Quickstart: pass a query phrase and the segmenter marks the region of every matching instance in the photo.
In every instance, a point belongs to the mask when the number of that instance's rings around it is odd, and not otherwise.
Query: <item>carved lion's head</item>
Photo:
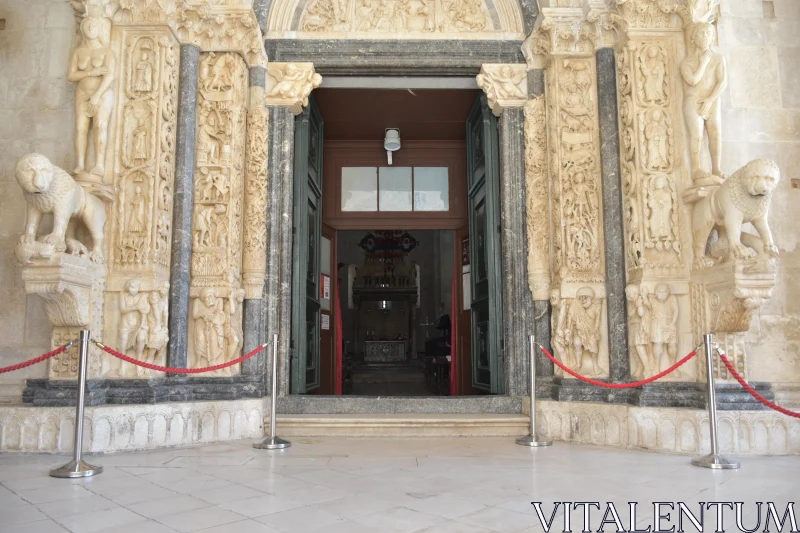
[[[32,194],[45,194],[49,189],[54,177],[54,167],[47,157],[37,153],[31,153],[22,157],[17,163],[15,170],[15,176],[20,187],[26,192]]]
[[[765,159],[755,159],[740,169],[736,174],[739,178],[741,185],[751,197],[758,198],[770,197],[780,180],[780,172],[778,166],[774,161]]]

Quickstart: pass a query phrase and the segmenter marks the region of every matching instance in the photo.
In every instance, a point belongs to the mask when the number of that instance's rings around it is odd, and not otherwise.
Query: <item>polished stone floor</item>
[[[751,529],[756,519],[754,501],[774,501],[782,516],[788,502],[797,500],[800,489],[800,457],[746,457],[739,471],[714,472],[690,466],[688,457],[556,443],[550,448],[530,449],[517,446],[509,438],[419,439],[376,439],[296,438],[293,447],[281,452],[254,450],[249,441],[186,448],[88,457],[90,461],[105,466],[105,473],[87,480],[63,480],[46,477],[49,468],[64,463],[67,457],[0,454],[0,533],[112,532],[121,533],[203,532],[208,533],[371,533],[384,532],[485,533],[543,532],[531,501],[541,501],[548,520],[555,501],[597,501],[605,511],[607,502],[614,502],[626,530],[629,522],[628,501],[640,502],[636,525],[653,523],[652,501],[684,502],[695,511],[699,501],[745,501],[745,525]],[[571,529],[577,533],[583,528],[581,508],[571,513]],[[563,514],[556,512],[553,533],[563,531]],[[727,511],[725,528],[735,532],[735,515]],[[590,519],[596,532],[601,517],[597,512]],[[706,524],[712,523],[713,510],[706,512]]]

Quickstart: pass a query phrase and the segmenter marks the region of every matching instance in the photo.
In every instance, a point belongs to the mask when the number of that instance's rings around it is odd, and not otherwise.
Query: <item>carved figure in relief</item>
[[[481,31],[487,29],[487,18],[483,11],[482,0],[454,0],[445,3],[445,11],[449,19],[451,25],[458,31]]]
[[[551,343],[555,351],[555,355],[560,361],[568,366],[572,367],[574,363],[569,349],[570,343],[566,336],[564,325],[567,313],[567,302],[561,298],[559,289],[553,289],[550,293],[551,315]]]
[[[142,164],[146,162],[148,158],[148,148],[147,150],[148,142],[148,131],[145,123],[141,122],[133,131],[133,146],[132,150],[133,160],[135,164]]]
[[[706,23],[696,23],[691,30],[689,38],[689,51],[680,68],[685,85],[684,96],[684,113],[689,135],[690,153],[693,180],[708,176],[701,166],[701,154],[705,131],[708,136],[712,175],[723,177],[720,169],[721,155],[721,113],[720,96],[727,84],[727,73],[723,56],[712,49],[715,33],[713,25]]]
[[[148,52],[143,50],[140,59],[136,64],[135,85],[135,91],[139,93],[148,93],[152,90],[153,80],[153,65]]]
[[[757,159],[748,163],[737,171],[721,185],[713,188],[712,192],[693,206],[693,227],[695,267],[713,266],[714,262],[705,252],[709,235],[715,227],[720,231],[720,237],[726,236],[728,243],[728,259],[744,259],[763,254],[769,258],[777,257],[778,253],[768,223],[769,207],[772,194],[780,179],[780,172],[777,165],[773,160]],[[757,236],[741,230],[744,223],[752,223],[758,234]]]
[[[579,370],[583,367],[585,355],[587,351],[591,362],[593,375],[598,375],[603,372],[599,366],[600,325],[601,317],[601,308],[599,303],[595,301],[595,291],[589,287],[583,287],[576,292],[576,300],[568,307],[565,328],[565,338],[570,343],[574,353],[575,369]]]
[[[232,287],[231,292],[225,303],[225,310],[227,318],[225,329],[225,337],[227,342],[226,351],[226,361],[230,361],[237,358],[240,355],[244,339],[242,317],[239,311],[244,300],[245,290],[236,287]]]
[[[88,229],[92,237],[92,250],[88,257],[95,262],[103,262],[104,229],[106,218],[105,206],[101,200],[78,185],[66,171],[54,165],[44,155],[33,153],[21,157],[15,168],[15,177],[23,192],[28,207],[27,214],[26,230],[20,240],[20,247],[35,246],[37,233],[43,214],[53,213],[53,229],[50,234],[41,238],[40,242],[52,246],[54,251],[62,252],[67,249],[67,236],[74,241],[75,219],[80,219]],[[27,258],[32,254],[22,253]]]
[[[282,71],[274,71],[278,78],[278,82],[270,91],[266,97],[274,97],[288,99],[295,99],[300,97],[301,85],[308,75],[304,70],[299,68],[294,63],[288,63]]]
[[[221,149],[225,139],[226,130],[219,115],[215,109],[209,109],[208,113],[199,130],[199,152],[198,161],[208,163],[218,163],[220,160],[222,149]]]
[[[204,206],[196,212],[194,224],[195,230],[195,238],[194,247],[206,247],[211,246],[212,238],[212,230],[215,224],[213,218],[214,210],[214,206]]]
[[[652,351],[655,362],[661,372],[676,362],[677,348],[677,336],[678,302],[676,296],[672,295],[668,286],[662,283],[657,285],[655,289],[655,295],[649,295],[650,306],[652,315],[651,324],[651,335]]]
[[[647,168],[651,170],[666,170],[670,167],[668,149],[669,133],[664,112],[659,108],[654,108],[647,114],[648,120],[644,129],[644,134],[646,145],[645,159],[644,163]]]
[[[147,347],[152,350],[152,357],[149,358],[151,363],[158,364],[165,361],[166,351],[169,338],[168,331],[168,314],[169,282],[162,281],[157,291],[153,291],[149,294],[148,301],[150,307],[150,311],[147,316],[148,334]]]
[[[75,149],[77,165],[74,173],[85,173],[89,131],[91,131],[94,142],[95,165],[89,173],[99,177],[104,176],[104,167],[108,136],[108,126],[114,102],[112,86],[115,68],[115,59],[113,51],[101,39],[103,28],[101,20],[92,16],[84,18],[80,25],[82,41],[72,54],[68,78],[72,82],[77,82],[76,99]]]
[[[222,301],[218,297],[216,289],[211,287],[207,287],[202,290],[200,298],[195,299],[192,316],[196,323],[195,332],[195,349],[198,366],[208,366],[218,364],[224,353],[225,327],[226,319]]]
[[[656,104],[665,102],[667,98],[665,88],[665,83],[666,69],[659,46],[655,44],[649,44],[640,58],[640,69],[644,78],[644,82],[643,86],[644,92],[645,102],[649,104]]]
[[[148,295],[140,292],[141,283],[137,278],[126,281],[125,292],[120,295],[119,310],[120,314],[119,331],[119,342],[123,353],[127,353],[131,348],[135,349],[136,358],[141,361],[145,361],[144,354],[148,339],[148,323],[146,319],[151,310]],[[120,361],[117,370],[110,372],[112,376],[115,372],[120,376],[125,375],[124,368],[128,365]]]
[[[626,296],[629,303],[629,314],[630,342],[637,355],[631,358],[632,367],[631,372],[633,376],[648,376],[653,374],[652,367],[653,367],[648,349],[650,344],[650,309],[645,288],[631,284],[626,287]]]
[[[650,218],[649,222],[652,239],[661,240],[671,239],[672,234],[671,222],[673,206],[673,199],[672,192],[669,187],[666,176],[662,175],[657,175],[653,181],[653,189],[648,199],[648,207],[650,210]]]
[[[136,185],[134,189],[134,194],[131,200],[131,209],[129,217],[128,230],[134,233],[140,233],[145,231],[146,227],[146,207],[141,185]]]
[[[211,51],[203,61],[200,68],[200,78],[203,89],[209,92],[222,92],[230,90],[233,84],[233,66],[230,56],[224,53],[219,55]]]

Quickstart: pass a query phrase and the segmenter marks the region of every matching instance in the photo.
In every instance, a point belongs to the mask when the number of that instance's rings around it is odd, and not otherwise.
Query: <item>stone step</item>
[[[277,415],[277,431],[280,437],[310,437],[333,436],[362,437],[451,437],[520,436],[529,433],[529,418],[523,415],[463,414],[342,414],[316,415]],[[268,417],[265,421],[265,431],[270,427]]]
[[[425,383],[425,377],[422,372],[412,373],[395,373],[389,372],[387,373],[354,373],[352,377],[354,383]]]

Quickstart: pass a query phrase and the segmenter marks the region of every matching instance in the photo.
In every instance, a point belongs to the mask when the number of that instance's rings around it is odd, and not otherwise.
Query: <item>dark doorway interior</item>
[[[346,275],[342,275],[342,331],[345,365],[345,394],[380,396],[420,396],[449,394],[449,366],[445,365],[451,354],[451,314],[453,291],[453,232],[445,230],[371,231],[338,231],[338,261]],[[385,254],[372,252],[376,239],[402,239],[397,248],[405,246],[406,252],[401,249],[392,254],[391,261],[384,261]]]

